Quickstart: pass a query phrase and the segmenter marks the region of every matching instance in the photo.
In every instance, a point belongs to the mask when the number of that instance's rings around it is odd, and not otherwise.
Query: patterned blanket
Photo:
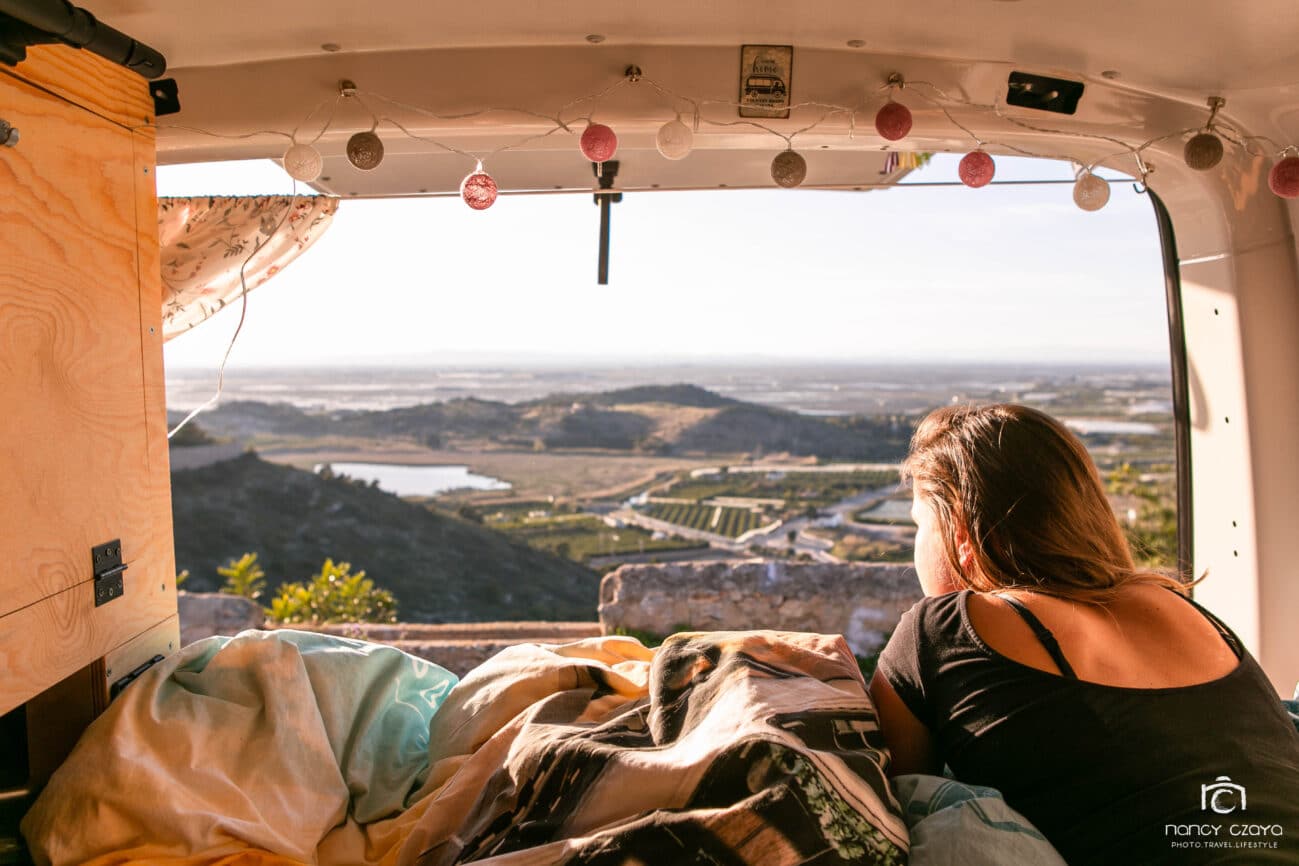
[[[478,717],[478,706],[499,707],[501,690],[514,690],[540,648],[519,647],[496,658],[464,680],[434,720],[432,741],[452,742],[465,736],[463,726],[478,727],[486,749],[504,758],[490,773],[471,773],[477,794],[469,810],[449,818],[434,806],[412,837],[418,840],[417,866],[480,862],[503,866],[654,864],[789,864],[904,864],[907,830],[884,776],[882,742],[857,664],[841,637],[767,632],[711,633],[672,636],[654,655],[645,690],[629,689],[605,668],[579,659],[541,675],[554,686],[503,725]]]

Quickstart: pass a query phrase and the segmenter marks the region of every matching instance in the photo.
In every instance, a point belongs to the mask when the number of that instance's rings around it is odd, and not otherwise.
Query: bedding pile
[[[908,830],[884,774],[885,752],[856,661],[841,637],[771,632],[681,634],[652,651],[629,638],[594,638],[560,646],[522,645],[505,650],[456,684],[452,674],[387,647],[299,632],[281,631],[209,639],[187,647],[133,684],[89,730],[41,796],[21,827],[38,863],[278,866],[301,864],[556,866],[611,864],[905,864]]]

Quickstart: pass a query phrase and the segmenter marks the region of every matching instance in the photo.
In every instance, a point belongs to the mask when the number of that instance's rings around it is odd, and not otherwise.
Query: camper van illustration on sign
[[[1228,776],[1219,776],[1213,783],[1201,785],[1201,811],[1212,811],[1218,814],[1230,814],[1238,809],[1242,811],[1246,810],[1246,789],[1241,785],[1232,782]]]
[[[747,45],[741,48],[739,116],[747,117],[787,118],[789,114],[789,95],[791,84],[793,50],[791,46]]]

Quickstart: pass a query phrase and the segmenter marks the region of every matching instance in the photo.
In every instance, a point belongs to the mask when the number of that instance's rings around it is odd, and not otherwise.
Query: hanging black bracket
[[[611,205],[622,200],[622,193],[603,193],[597,192],[594,196],[594,202],[600,209],[599,247],[597,281],[598,285],[608,285],[610,227]],[[615,160],[592,164],[599,190],[612,189],[619,167],[619,162]]]
[[[0,61],[12,66],[26,59],[26,48],[34,45],[59,43],[85,49],[127,68],[147,79],[157,79],[166,71],[166,59],[156,50],[100,22],[88,11],[75,6],[66,0],[0,0]]]
[[[154,113],[156,117],[177,113],[181,108],[178,95],[178,86],[176,80],[172,78],[154,80],[150,85],[150,90],[154,105]]]

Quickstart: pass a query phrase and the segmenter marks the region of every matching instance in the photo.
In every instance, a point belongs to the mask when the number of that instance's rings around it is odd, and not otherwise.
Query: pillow
[[[969,785],[939,776],[911,774],[896,777],[893,782],[911,838],[910,866],[1065,866],[1065,862],[1041,833],[1025,818],[1010,807],[996,789]]]

